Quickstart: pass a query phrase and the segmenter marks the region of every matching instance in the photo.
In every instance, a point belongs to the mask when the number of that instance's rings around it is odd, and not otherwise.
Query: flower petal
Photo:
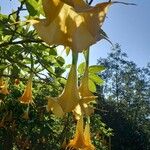
[[[78,116],[78,118],[82,115],[84,114],[88,116],[92,114],[94,111],[94,109],[91,105],[90,107],[90,102],[95,101],[95,99],[98,97],[96,96],[89,90],[88,83],[89,78],[88,77],[88,67],[86,67],[85,70],[84,74],[81,80],[81,84],[79,88],[80,96],[81,96],[81,100],[79,102],[80,107],[81,111],[81,113],[77,113],[77,110],[75,110],[75,115],[77,119]]]
[[[58,103],[59,102],[55,100],[57,99],[50,97],[48,97],[48,100],[47,111],[51,111],[50,110],[58,117],[62,118],[64,115],[64,113],[61,107]]]
[[[45,13],[46,19],[43,19],[38,22],[34,24],[34,26],[38,33],[41,38],[47,43],[51,45],[53,44],[60,45],[68,46],[69,47],[74,51],[80,52],[86,49],[91,45],[95,43],[103,38],[100,28],[105,18],[107,11],[109,7],[112,3],[111,2],[107,2],[99,4],[94,7],[90,7],[86,5],[83,1],[83,0],[72,1],[62,0],[63,1],[57,0],[44,0],[43,2],[43,6]],[[77,10],[80,10],[80,13],[77,12]],[[54,10],[55,8],[55,11],[51,11]],[[67,2],[65,3],[62,2]]]
[[[83,117],[81,117],[77,122],[76,128],[76,132],[74,137],[70,142],[67,147],[68,148],[77,149],[81,148],[81,149],[86,147],[84,136],[83,129]]]
[[[58,15],[63,5],[63,3],[59,0],[42,0],[43,9],[46,17],[46,23],[47,25],[53,21]]]
[[[8,90],[8,83],[5,81],[3,81],[3,85],[1,86],[0,87],[0,93],[4,94],[5,95],[9,94],[10,92]]]
[[[88,122],[85,126],[84,134],[86,145],[87,146],[86,150],[95,150],[95,148],[91,141],[90,132],[90,126]]]
[[[82,107],[78,104],[73,111],[74,117],[75,115],[76,120],[79,120],[80,118],[83,114],[81,108]]]
[[[82,0],[60,0],[63,2],[71,6],[75,9],[76,12],[82,12],[86,10],[90,10],[88,9],[93,8],[84,1]]]
[[[72,65],[71,69],[68,76],[67,82],[66,84],[63,92],[60,96],[59,98],[58,96],[58,102],[62,108],[64,112],[71,112],[77,105],[79,100],[79,96],[77,86],[77,76],[76,65]]]
[[[20,98],[20,102],[24,104],[28,104],[33,103],[32,94],[32,75],[30,76],[25,89],[23,94]]]

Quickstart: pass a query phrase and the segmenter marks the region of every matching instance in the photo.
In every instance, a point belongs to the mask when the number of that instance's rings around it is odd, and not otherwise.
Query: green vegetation
[[[37,17],[43,13],[41,6],[41,0],[20,0],[20,5],[17,10],[8,15],[0,14],[0,78],[8,84],[8,95],[2,92],[3,85],[0,80],[0,150],[24,150],[29,149],[33,150],[37,149],[52,150],[57,150],[64,149],[65,143],[64,141],[69,142],[73,135],[75,130],[76,121],[73,115],[69,113],[62,119],[57,118],[50,112],[46,111],[47,100],[46,97],[49,96],[56,97],[62,92],[67,80],[63,75],[66,71],[69,65],[66,65],[64,58],[57,53],[57,45],[50,46],[43,42],[37,35],[37,33],[30,25],[23,22],[18,23],[23,17],[22,11],[26,11],[26,19]],[[91,138],[97,150],[150,150],[150,64],[143,68],[137,67],[135,63],[131,61],[128,61],[126,54],[122,52],[118,43],[105,60],[101,58],[98,61],[98,65],[90,66],[89,69],[89,86],[90,90],[98,95],[97,104],[95,104],[95,111],[91,118]],[[20,98],[22,95],[30,74],[34,73],[32,91],[34,103],[29,106],[20,103]],[[84,74],[85,63],[81,63],[78,68],[79,80]],[[28,111],[29,118],[25,117],[24,114]]]

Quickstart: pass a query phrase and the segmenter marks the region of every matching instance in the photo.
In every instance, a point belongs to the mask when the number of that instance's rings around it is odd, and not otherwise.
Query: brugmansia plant
[[[105,69],[103,66],[89,66],[89,52],[90,46],[102,39],[109,39],[101,28],[106,16],[108,10],[111,5],[118,2],[111,1],[100,3],[94,6],[91,6],[83,0],[27,0],[29,1],[22,0],[20,6],[17,11],[7,16],[0,14],[0,28],[3,30],[0,33],[2,54],[0,58],[1,65],[0,70],[0,115],[1,119],[0,126],[0,148],[3,149],[64,149],[69,150],[73,149],[80,150],[111,149],[108,141],[112,133],[111,129],[107,129],[105,124],[101,122],[101,118],[94,113],[94,108],[96,108],[96,84],[102,84],[103,80],[96,74]],[[63,58],[57,54],[57,45],[63,45],[66,50],[69,48],[72,54],[72,62],[68,76],[66,81],[62,76],[65,71]],[[28,20],[24,21],[20,21],[20,12],[24,9],[24,5],[29,13]],[[82,63],[79,67],[77,66],[79,53],[83,53],[85,57],[85,63]],[[44,19],[39,18],[40,15],[45,15]],[[92,127],[92,135],[90,132],[90,123]],[[31,24],[36,29],[30,28]],[[71,124],[77,124],[75,127]],[[26,78],[29,73],[30,77]],[[76,127],[75,135],[73,134]],[[92,121],[90,122],[90,116]]]

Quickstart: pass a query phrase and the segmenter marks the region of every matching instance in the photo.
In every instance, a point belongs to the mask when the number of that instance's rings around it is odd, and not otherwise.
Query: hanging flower
[[[47,110],[49,113],[50,110],[58,117],[62,118],[64,116],[64,112],[61,106],[58,102],[58,100],[59,96],[58,98],[56,97],[57,98],[49,97],[48,98]]]
[[[32,94],[32,75],[30,75],[30,76],[25,89],[23,94],[20,98],[20,102],[24,104],[32,104],[33,103]]]
[[[67,147],[67,148],[71,149],[75,148],[73,149],[85,148],[86,146],[84,134],[83,123],[83,115],[77,122],[75,135],[73,139],[71,140],[70,141]]]
[[[28,120],[29,120],[29,109],[27,107],[27,110],[25,110],[22,116],[23,119]]]
[[[10,93],[8,90],[8,85],[7,81],[3,81],[3,78],[1,76],[0,81],[0,93],[6,95]]]
[[[45,14],[46,19],[42,19],[29,21],[33,24],[39,35],[44,41],[50,45],[56,44],[57,45],[62,45],[70,47],[73,51],[80,52],[86,49],[91,45],[104,38],[103,33],[101,29],[99,28],[101,27],[106,15],[107,11],[109,7],[112,3],[111,1],[98,4],[95,7],[87,5],[83,0],[43,0],[43,7]]]
[[[83,116],[78,120],[76,128],[76,132],[74,138],[71,140],[66,149],[68,150],[69,148],[69,150],[73,149],[80,150],[95,150],[95,148],[92,144],[90,137],[90,128],[89,124],[86,124],[85,129],[84,131],[83,128]]]
[[[96,101],[94,100],[98,97],[96,96],[89,90],[88,85],[88,79],[89,81],[88,72],[88,67],[86,67],[85,70],[84,74],[81,80],[81,85],[80,83],[79,91],[81,99],[79,102],[79,103],[74,110],[74,113],[77,120],[84,114],[88,116],[92,113],[94,112],[94,108],[89,104],[93,101]]]
[[[3,128],[1,127],[5,128],[5,122],[9,122],[12,121],[12,111],[7,111],[4,115],[1,121],[0,122],[0,128]]]
[[[78,103],[79,99],[79,96],[77,86],[77,75],[76,66],[77,65],[73,64],[69,73],[68,77],[67,82],[63,91],[61,95],[57,97],[48,97],[48,101],[47,110],[49,111],[51,110],[56,116],[61,117],[65,114],[64,113],[70,112],[75,108]]]
[[[85,127],[84,133],[85,141],[86,144],[87,146],[88,147],[83,150],[95,150],[95,148],[91,141],[90,128],[90,126],[88,122]]]

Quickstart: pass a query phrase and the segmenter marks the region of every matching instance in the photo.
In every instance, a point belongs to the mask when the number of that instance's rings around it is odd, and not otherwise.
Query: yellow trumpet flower
[[[0,81],[0,93],[6,95],[10,93],[8,90],[8,85],[7,81],[3,81],[3,78],[1,76]]]
[[[24,104],[32,104],[33,103],[32,94],[32,75],[30,76],[25,89],[23,94],[20,98],[20,102]]]
[[[80,83],[79,91],[81,99],[79,102],[79,103],[75,109],[74,108],[74,113],[77,120],[84,114],[88,116],[92,113],[94,112],[94,108],[89,104],[93,101],[96,101],[94,100],[98,97],[96,96],[89,90],[88,85],[88,79],[89,81],[88,74],[88,67],[86,67],[85,70],[84,74],[81,80],[81,85]]]
[[[64,116],[64,112],[62,108],[58,102],[58,98],[48,97],[47,111],[49,111],[47,112],[51,111],[58,117],[62,118]]]
[[[83,150],[95,150],[95,146],[92,144],[91,139],[90,130],[90,126],[88,122],[85,127],[84,133],[85,141],[85,142],[87,146],[88,147]]]
[[[79,150],[95,150],[95,148],[91,141],[90,136],[90,128],[89,124],[86,124],[85,129],[84,131],[83,126],[83,115],[78,121],[77,123],[75,135],[73,139],[71,140],[70,141],[67,147],[65,148],[68,150],[74,149]]]
[[[29,120],[29,111],[27,110],[25,110],[22,116],[23,119],[28,120]]]
[[[43,3],[42,3],[45,14],[46,19],[32,20],[31,21],[37,31],[39,35],[44,41],[50,45],[56,44],[57,45],[62,45],[70,47],[73,51],[80,52],[86,49],[91,45],[102,39],[103,37],[102,35],[103,33],[100,28],[102,24],[104,21],[107,11],[109,7],[112,3],[111,1],[98,4],[97,5],[93,7],[88,5],[82,0],[43,0]]]
[[[67,147],[67,148],[71,149],[75,148],[73,149],[85,148],[86,146],[84,134],[83,123],[83,115],[77,122],[75,135],[73,139],[71,140],[70,141]]]
[[[68,77],[67,82],[63,91],[61,95],[57,97],[48,97],[48,101],[47,110],[49,111],[51,110],[56,116],[61,117],[65,114],[64,113],[70,112],[75,108],[78,103],[79,99],[79,96],[77,86],[77,75],[76,66],[77,65],[73,64],[69,73]]]

